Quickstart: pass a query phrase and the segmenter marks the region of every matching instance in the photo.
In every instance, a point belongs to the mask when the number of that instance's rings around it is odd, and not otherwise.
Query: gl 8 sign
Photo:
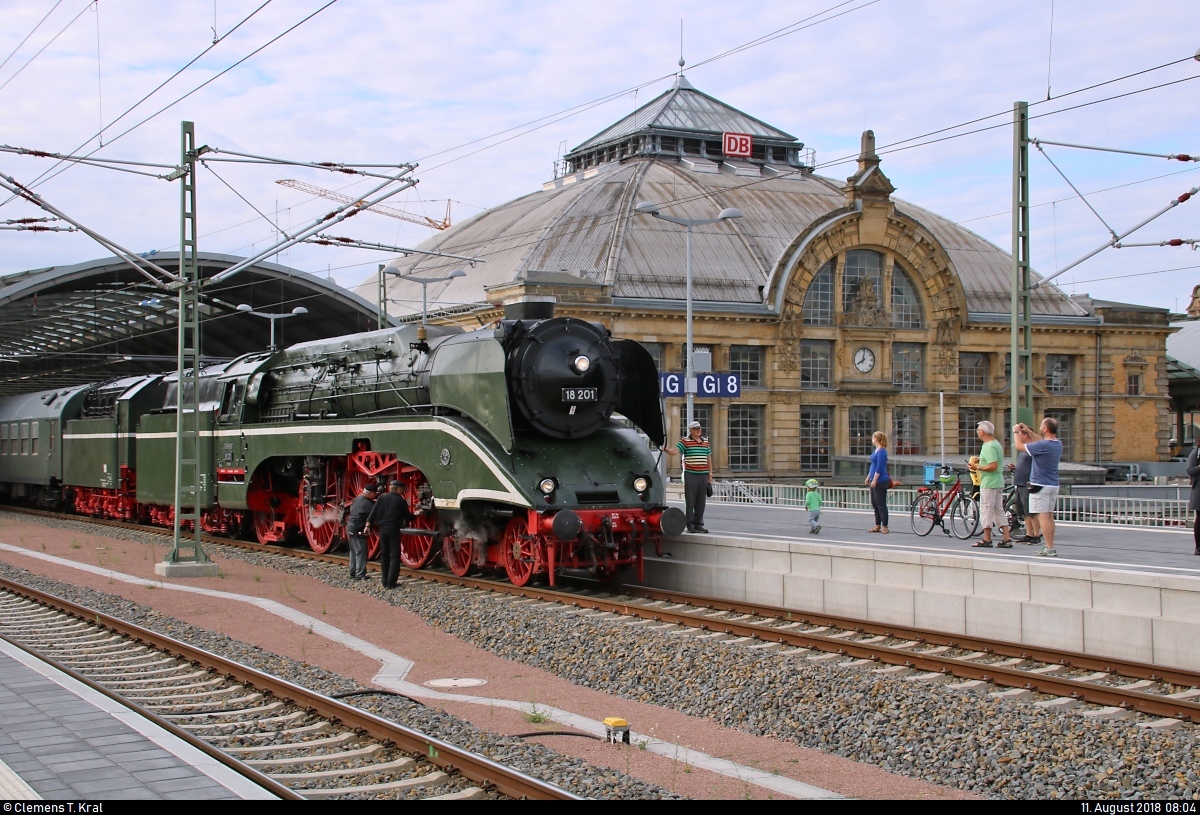
[[[740,385],[740,374],[727,372],[702,373],[696,376],[696,394],[701,397],[720,398],[739,398],[741,390]],[[686,395],[685,380],[685,373],[660,373],[660,398],[678,398]]]
[[[726,132],[723,135],[723,153],[726,157],[745,158],[750,158],[752,154],[752,136],[749,134]]]

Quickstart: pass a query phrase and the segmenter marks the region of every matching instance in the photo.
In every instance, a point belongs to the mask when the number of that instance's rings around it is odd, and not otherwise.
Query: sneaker
[[[811,530],[813,534],[819,534],[822,528],[819,524],[818,526]],[[1200,552],[1196,553],[1200,555]]]
[[[1018,539],[1018,542],[1029,545],[1034,545],[1040,542],[1041,538],[1038,536],[1034,536],[1026,534],[1022,538]]]
[[[708,530],[704,527],[699,525],[694,527],[692,531],[696,533],[708,533]]]
[[[1047,547],[1045,547],[1040,551],[1038,553],[1039,556],[1048,557],[1057,557],[1057,553],[1055,549]]]

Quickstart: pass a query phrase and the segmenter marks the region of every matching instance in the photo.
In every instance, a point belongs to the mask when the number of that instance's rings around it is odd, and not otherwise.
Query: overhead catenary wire
[[[139,256],[75,220],[58,209],[8,175],[0,173],[0,185],[17,196],[48,212],[52,215],[73,225],[119,257],[154,284],[167,289],[166,281],[178,281],[178,276]],[[161,279],[157,278],[142,265],[162,275]]]
[[[1200,185],[1174,199],[1163,208],[1120,235],[1114,235],[1112,239],[1101,246],[1050,275],[1043,278],[1032,285],[1030,289],[1035,289],[1051,281],[1071,269],[1119,242],[1125,237],[1140,229],[1180,204],[1184,203],[1200,192]]]
[[[0,92],[6,87],[30,65],[52,44],[75,23],[92,4],[93,0],[89,0],[82,9],[55,35],[46,43],[27,61],[14,73],[0,85]]]
[[[0,64],[0,71],[10,61],[41,26],[61,4],[63,0],[57,0],[54,4],[34,27],[21,41],[14,49]]]

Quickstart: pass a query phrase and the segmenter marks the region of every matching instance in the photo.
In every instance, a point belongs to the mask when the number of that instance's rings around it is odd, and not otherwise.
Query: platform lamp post
[[[465,277],[467,273],[461,269],[456,269],[450,272],[446,276],[434,278],[428,278],[413,274],[402,274],[398,270],[384,269],[386,273],[391,274],[401,279],[419,283],[422,288],[422,314],[421,323],[417,335],[418,343],[425,343],[427,339],[427,285],[434,283],[444,282],[454,279]]]
[[[694,368],[692,274],[692,227],[707,225],[744,216],[740,210],[733,208],[725,208],[715,218],[699,219],[685,219],[662,214],[657,204],[642,201],[635,206],[635,211],[641,214],[648,214],[660,220],[666,221],[686,227],[686,358],[685,365],[686,423],[682,434],[687,434],[686,425],[694,421],[694,396],[697,390]]]
[[[238,305],[235,309],[239,312],[247,313],[270,321],[270,340],[269,351],[273,352],[278,350],[276,343],[276,330],[275,326],[277,321],[283,319],[307,314],[308,310],[302,306],[298,306],[288,313],[271,313],[254,311],[252,306],[243,303]]]

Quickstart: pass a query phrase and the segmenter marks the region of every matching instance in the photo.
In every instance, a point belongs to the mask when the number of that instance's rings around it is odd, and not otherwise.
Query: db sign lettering
[[[726,132],[723,135],[723,152],[726,157],[738,157],[747,158],[751,157],[752,151],[752,136],[749,134]]]
[[[718,398],[740,398],[740,374],[732,373],[714,373],[699,374],[696,378],[694,393],[701,397]],[[660,373],[660,398],[676,398],[685,396],[687,392],[684,373]]]

